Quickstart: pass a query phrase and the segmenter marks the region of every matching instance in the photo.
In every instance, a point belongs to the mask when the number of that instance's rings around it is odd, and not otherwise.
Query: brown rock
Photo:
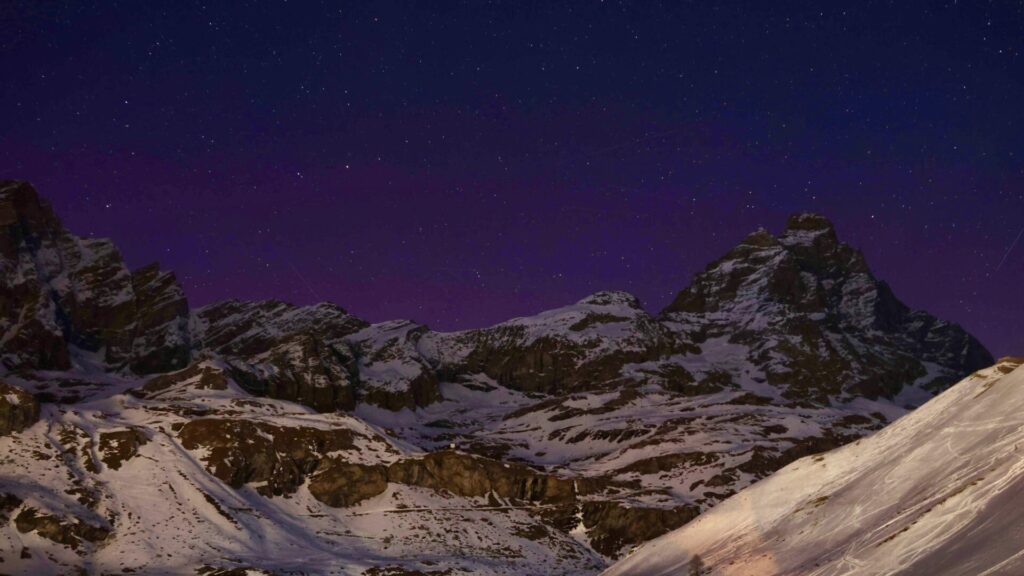
[[[133,394],[143,397],[151,397],[177,386],[189,383],[191,388],[201,390],[225,390],[228,386],[226,377],[221,369],[200,363],[196,363],[183,370],[154,377],[147,380],[140,390],[133,390]]]
[[[40,410],[39,404],[35,396],[19,387],[0,381],[0,436],[24,430],[39,420]]]
[[[213,475],[235,488],[251,482],[267,482],[259,491],[266,495],[290,494],[302,483],[306,476],[315,471],[328,453],[352,449],[356,434],[348,429],[329,430],[306,427],[281,427],[262,422],[231,419],[201,418],[187,423],[177,432],[183,446],[188,450],[206,449],[208,453],[204,464]]]
[[[139,430],[135,429],[99,433],[99,450],[102,461],[107,468],[114,470],[119,470],[123,463],[134,457],[137,453],[139,448],[149,442],[149,438]]]
[[[39,536],[67,546],[74,550],[78,549],[83,542],[96,543],[104,541],[110,534],[110,530],[100,526],[94,526],[77,519],[73,521],[55,516],[42,514],[33,508],[25,508],[14,520],[17,530],[22,533],[36,532]]]
[[[575,494],[572,480],[546,475],[520,464],[504,463],[451,451],[443,451],[429,454],[421,458],[402,460],[391,465],[388,469],[388,480],[392,482],[429,488],[438,491],[447,491],[459,496],[472,497],[486,496],[492,492],[500,497],[530,502],[545,503],[566,503],[574,500]]]
[[[603,502],[584,502],[582,506],[583,523],[593,548],[608,557],[615,558],[619,556],[624,547],[638,544],[657,537],[679,527],[695,518],[700,512],[699,507],[681,506],[671,509],[640,507],[628,507],[618,502],[607,501]]]
[[[385,492],[388,484],[387,469],[380,465],[366,465],[351,463],[335,458],[331,458],[325,461],[310,478],[309,487],[310,493],[318,500],[332,507],[348,507]]]

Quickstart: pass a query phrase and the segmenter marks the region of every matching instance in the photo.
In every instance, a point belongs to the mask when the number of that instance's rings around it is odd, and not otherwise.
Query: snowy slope
[[[252,567],[278,574],[362,574],[368,569],[387,567],[429,573],[438,565],[454,574],[540,574],[553,570],[560,574],[595,574],[606,562],[567,534],[546,528],[538,517],[547,507],[482,496],[472,498],[392,481],[380,487],[380,492],[345,507],[327,499],[316,489],[321,470],[336,465],[360,465],[371,472],[398,461],[415,461],[422,453],[388,440],[383,432],[348,414],[320,414],[295,403],[250,396],[234,383],[221,377],[217,363],[206,363],[204,371],[146,386],[142,392],[123,393],[140,382],[104,376],[106,386],[74,405],[44,405],[41,420],[26,430],[0,439],[0,572],[7,574],[108,574],[126,571],[149,574],[193,574],[200,567],[227,569]],[[227,422],[253,432],[224,456],[225,436],[198,437],[189,434],[190,425]],[[326,447],[313,446],[316,471],[287,486],[292,461],[303,458],[300,448],[316,444],[309,439],[327,441]],[[284,452],[269,475],[259,473],[273,453],[259,448],[279,435]]]
[[[685,573],[692,555],[700,555],[709,574],[726,576],[807,575],[940,575],[987,576],[1024,574],[1024,517],[1019,513],[1024,490],[1024,376],[1021,359],[1005,359],[994,367],[976,373],[879,433],[829,453],[799,460],[766,480],[738,493],[689,525],[646,544],[604,573],[608,576],[639,575],[676,575]]]

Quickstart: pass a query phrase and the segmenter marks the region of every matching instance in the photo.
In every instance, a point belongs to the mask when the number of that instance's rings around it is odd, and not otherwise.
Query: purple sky
[[[1024,353],[1024,240],[1012,246],[1024,226],[1024,20],[1020,4],[852,3],[848,6],[782,2],[754,9],[748,3],[646,4],[639,10],[612,3],[471,4],[386,2],[350,9],[257,5],[223,11],[132,6],[68,8],[28,3],[0,9],[0,19],[11,32],[1,37],[0,177],[31,180],[76,234],[113,237],[133,267],[157,260],[178,273],[194,306],[225,298],[279,298],[303,304],[328,299],[371,321],[408,316],[438,329],[472,328],[571,302],[599,289],[628,289],[658,311],[702,268],[760,225],[777,232],[792,211],[817,211],[834,220],[842,239],[864,250],[873,269],[907,303],[964,325],[997,354]]]

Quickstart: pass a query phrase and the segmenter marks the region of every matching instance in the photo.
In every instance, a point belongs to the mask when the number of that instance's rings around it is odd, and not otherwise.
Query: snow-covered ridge
[[[608,576],[651,576],[684,574],[693,556],[700,556],[708,575],[796,574],[820,576],[845,574],[1014,575],[1024,573],[1020,536],[1024,523],[1018,511],[1024,490],[1024,372],[1020,359],[1005,359],[993,367],[974,374],[875,435],[828,453],[802,459],[725,501],[684,528],[645,544],[604,573]]]

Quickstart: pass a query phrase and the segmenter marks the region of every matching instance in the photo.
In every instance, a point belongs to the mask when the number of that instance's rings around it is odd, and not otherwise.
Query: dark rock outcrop
[[[19,387],[0,381],[0,436],[22,431],[39,420],[40,412],[40,406],[35,396]]]
[[[130,391],[135,395],[141,397],[156,397],[163,393],[175,388],[184,387],[201,390],[205,389],[216,390],[225,390],[228,386],[228,380],[223,369],[201,362],[197,362],[182,370],[153,377],[147,380],[140,389]]]
[[[33,508],[25,508],[13,519],[18,532],[24,533],[35,532],[41,537],[65,545],[74,550],[87,543],[98,543],[107,539],[111,532],[108,528],[101,526],[95,526],[77,519],[70,520],[56,516],[41,513]]]
[[[344,338],[364,327],[366,323],[330,303],[301,308],[279,301],[245,302],[231,300],[199,309],[193,317],[193,337],[197,355],[222,358],[228,364],[231,377],[250,392],[274,398],[299,402],[322,412],[351,409],[355,407],[357,374],[354,355]]]
[[[135,295],[135,314],[134,337],[131,369],[138,374],[147,374],[163,372],[186,367],[190,358],[189,307],[184,294],[173,272],[161,271],[158,264],[154,263],[132,272],[132,288]]]
[[[518,501],[551,504],[565,504],[575,500],[575,491],[572,480],[541,473],[521,464],[505,463],[452,451],[443,451],[428,454],[421,458],[400,460],[388,467],[388,480],[397,483],[428,488],[437,491],[447,491],[456,495],[468,497],[481,497],[492,493],[500,497]]]
[[[433,363],[421,353],[420,340],[429,333],[428,327],[402,320],[372,325],[348,338],[349,342],[358,359],[357,372],[359,395],[361,401],[396,411],[407,408],[412,409],[429,405],[442,399],[438,388],[438,377]]]
[[[247,483],[265,483],[258,491],[267,495],[292,494],[306,477],[317,469],[329,453],[353,449],[355,433],[347,429],[332,430],[308,427],[287,427],[241,419],[201,418],[184,423],[177,431],[182,444],[188,450],[206,450],[205,467],[216,477],[235,489]]]
[[[318,500],[331,507],[346,507],[355,505],[362,501],[380,494],[386,490],[388,483],[387,468],[381,465],[367,465],[347,462],[337,458],[332,458],[325,461],[310,478],[309,485],[310,493]]]
[[[102,461],[108,469],[117,470],[127,461],[136,456],[140,447],[148,443],[149,439],[142,431],[135,429],[100,433],[98,450]]]
[[[696,517],[701,512],[698,506],[681,506],[671,509],[644,507],[640,506],[628,507],[618,502],[608,501],[584,502],[582,506],[583,523],[593,548],[608,557],[617,558],[626,546],[636,545],[660,536],[685,524]]]

